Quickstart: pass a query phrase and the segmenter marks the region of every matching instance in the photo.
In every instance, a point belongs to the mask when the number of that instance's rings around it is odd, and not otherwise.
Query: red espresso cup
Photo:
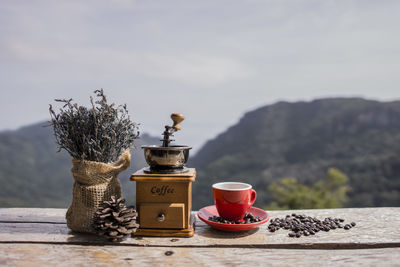
[[[230,220],[237,221],[243,220],[246,213],[252,205],[256,199],[256,191],[251,188],[253,187],[249,184],[236,182],[220,182],[212,185],[213,191],[214,201],[218,212],[220,217]]]

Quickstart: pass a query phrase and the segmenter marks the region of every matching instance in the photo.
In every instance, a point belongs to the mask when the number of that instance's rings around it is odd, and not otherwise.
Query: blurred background
[[[400,66],[399,1],[305,1],[132,1],[128,0],[98,1],[5,1],[0,2],[0,207],[68,207],[72,193],[71,157],[65,152],[58,153],[51,127],[43,127],[50,118],[48,107],[57,98],[73,98],[74,102],[87,106],[94,90],[103,88],[110,102],[127,105],[131,119],[140,124],[141,139],[137,140],[131,168],[121,175],[124,195],[131,204],[135,202],[134,183],[127,180],[133,171],[145,166],[140,144],[158,144],[164,125],[171,123],[169,116],[173,111],[186,115],[182,131],[175,134],[176,143],[193,146],[189,166],[198,168],[198,176],[193,193],[194,210],[212,203],[210,185],[218,181],[242,181],[250,183],[259,193],[255,205],[269,209],[392,206],[400,206]]]

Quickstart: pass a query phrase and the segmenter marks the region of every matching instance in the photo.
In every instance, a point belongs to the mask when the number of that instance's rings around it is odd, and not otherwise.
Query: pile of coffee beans
[[[258,216],[254,216],[254,215],[250,213],[246,213],[243,221],[233,221],[222,218],[214,215],[214,216],[208,218],[208,220],[215,222],[223,223],[228,224],[246,224],[253,223],[261,221],[261,220]]]
[[[270,223],[268,228],[270,232],[275,232],[281,228],[292,231],[287,235],[290,237],[297,237],[313,235],[320,231],[324,231],[326,232],[340,228],[347,230],[351,229],[353,227],[357,225],[354,221],[349,224],[344,224],[344,219],[340,218],[333,218],[329,217],[322,220],[317,219],[317,218],[304,215],[300,215],[293,213],[294,214],[288,215],[284,218],[279,218],[271,219]]]

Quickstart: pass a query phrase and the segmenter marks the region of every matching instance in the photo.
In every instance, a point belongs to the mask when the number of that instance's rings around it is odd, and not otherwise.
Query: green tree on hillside
[[[326,177],[310,186],[298,182],[296,178],[285,178],[272,183],[268,188],[271,193],[272,193],[274,200],[271,204],[267,206],[267,209],[310,209],[333,208],[341,208],[348,201],[347,192],[351,189],[348,185],[348,177],[338,169],[330,168],[327,172]]]

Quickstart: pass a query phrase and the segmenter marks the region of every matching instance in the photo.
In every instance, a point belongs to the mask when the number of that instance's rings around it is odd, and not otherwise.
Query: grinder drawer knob
[[[165,215],[162,213],[160,213],[157,218],[158,221],[161,222],[165,220]]]

